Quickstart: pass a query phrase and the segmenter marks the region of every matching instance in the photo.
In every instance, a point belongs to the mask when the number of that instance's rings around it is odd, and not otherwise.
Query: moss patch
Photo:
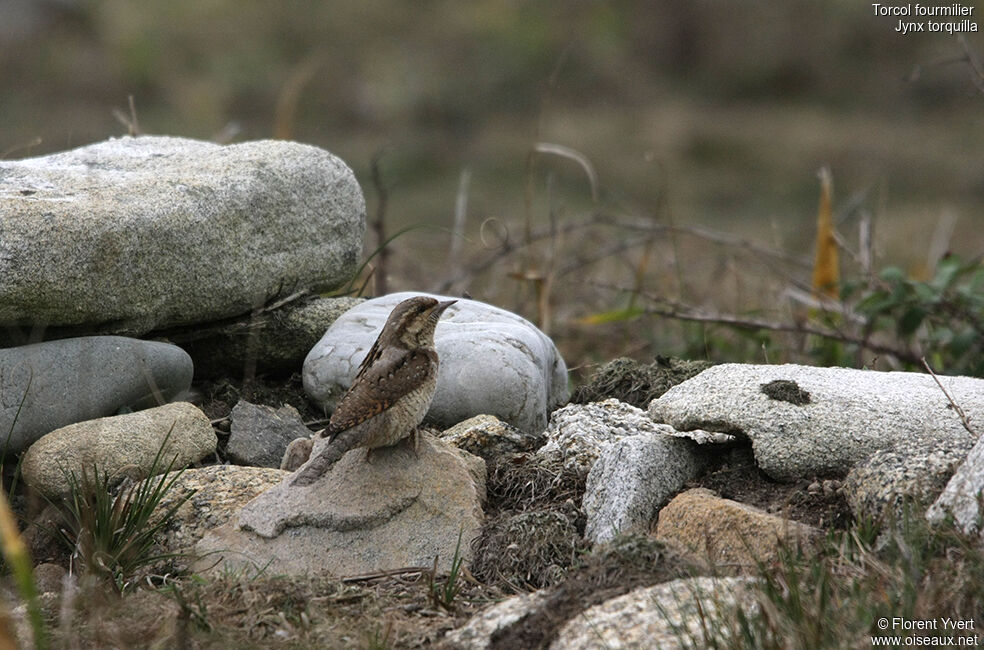
[[[787,380],[774,380],[760,386],[760,391],[772,399],[779,401],[784,401],[799,406],[805,405],[811,403],[811,397],[809,392],[799,387],[795,381]]]
[[[645,409],[652,400],[660,396],[670,388],[698,374],[714,364],[706,361],[687,361],[673,358],[657,357],[651,364],[642,363],[629,358],[618,358],[606,364],[596,372],[588,382],[575,390],[570,402],[581,404],[612,398]]]

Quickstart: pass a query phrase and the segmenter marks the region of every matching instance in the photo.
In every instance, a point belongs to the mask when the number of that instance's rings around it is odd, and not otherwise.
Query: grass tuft
[[[170,435],[169,431],[150,466],[149,478],[115,493],[112,487],[113,475],[96,467],[82,468],[79,475],[67,470],[70,493],[62,509],[66,523],[58,528],[57,536],[80,561],[84,570],[109,581],[120,594],[129,580],[140,568],[174,555],[154,555],[155,536],[169,525],[175,513],[195,492],[190,492],[175,502],[163,513],[155,517],[155,510],[184,471],[172,472],[177,455],[162,469],[162,458]]]

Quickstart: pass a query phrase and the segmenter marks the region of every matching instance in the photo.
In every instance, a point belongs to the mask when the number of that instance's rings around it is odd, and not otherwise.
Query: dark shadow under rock
[[[583,404],[613,398],[645,410],[652,400],[660,396],[670,388],[698,374],[714,364],[707,361],[689,361],[672,358],[658,357],[649,365],[629,358],[618,358],[606,364],[597,371],[587,383],[577,388],[569,402]]]

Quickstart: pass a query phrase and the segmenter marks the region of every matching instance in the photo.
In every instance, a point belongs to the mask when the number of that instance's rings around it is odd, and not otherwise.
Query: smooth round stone
[[[100,336],[59,340],[0,350],[0,442],[5,454],[19,453],[45,434],[66,425],[114,414],[123,407],[138,410],[167,402],[190,387],[193,371],[192,359],[180,348],[164,343],[112,336]]]

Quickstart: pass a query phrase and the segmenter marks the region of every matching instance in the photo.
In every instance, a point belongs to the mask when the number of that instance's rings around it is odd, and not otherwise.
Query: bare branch
[[[740,317],[736,315],[702,311],[692,307],[666,300],[644,292],[644,296],[658,305],[644,309],[645,313],[688,321],[718,324],[741,329],[773,331],[819,336],[828,339],[856,345],[880,354],[888,354],[908,363],[919,363],[919,356],[908,350],[879,343],[835,329],[810,325],[803,323],[789,323]]]
[[[371,158],[371,180],[377,194],[377,206],[376,215],[373,221],[372,226],[376,236],[376,242],[380,249],[377,255],[375,289],[375,295],[385,295],[387,291],[387,278],[389,253],[385,233],[385,217],[388,199],[388,192],[383,182],[380,167],[380,160],[386,149],[381,149]]]

